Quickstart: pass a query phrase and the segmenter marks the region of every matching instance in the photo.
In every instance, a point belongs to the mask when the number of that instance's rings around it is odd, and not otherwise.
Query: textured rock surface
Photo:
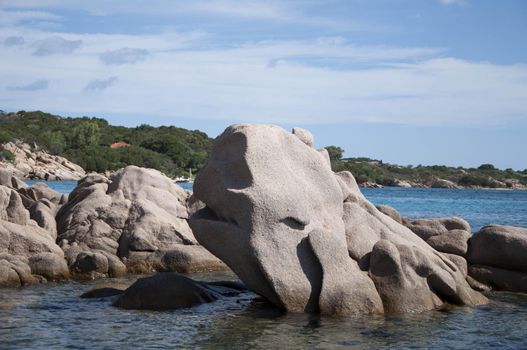
[[[470,265],[468,271],[469,275],[478,281],[486,285],[489,285],[498,290],[514,292],[520,292],[527,293],[527,273],[499,268],[491,266],[477,265]]]
[[[19,142],[9,142],[0,147],[14,154],[15,160],[11,163],[4,163],[0,162],[0,166],[4,168],[10,169],[19,177],[41,180],[78,180],[85,176],[85,172],[79,165],[75,164],[63,157],[51,155],[45,151],[36,149],[27,144]]]
[[[527,292],[527,229],[517,227],[497,225],[490,225],[484,227],[469,240],[469,245],[467,257],[470,265],[468,270],[469,275],[478,281],[499,290],[518,292]]]
[[[292,134],[288,134],[278,127],[238,125],[228,128],[215,142],[214,151],[206,167],[201,170],[194,184],[194,195],[208,206],[193,214],[191,224],[200,243],[227,263],[249,287],[277,305],[292,311],[320,311],[330,313],[378,312],[382,310],[380,299],[371,280],[359,268],[356,262],[348,257],[342,219],[342,208],[340,187],[323,155]],[[341,278],[344,274],[351,278]]]
[[[337,173],[343,192],[344,220],[350,256],[359,262],[361,268],[368,270],[383,300],[385,310],[389,312],[409,312],[435,309],[445,302],[466,305],[475,305],[487,301],[482,295],[473,291],[465,280],[465,275],[450,259],[435,250],[410,230],[376,209],[361,193],[351,173],[350,172]],[[457,227],[455,224],[447,227]]]
[[[51,280],[60,280],[68,277],[68,271],[65,267],[64,255],[59,246],[55,243],[56,231],[54,227],[53,212],[57,206],[42,196],[36,199],[25,195],[33,190],[13,177],[10,171],[0,170],[0,177],[1,183],[6,185],[0,185],[0,286],[17,286],[40,281],[32,275],[38,275]],[[56,193],[39,188],[50,197],[56,197]]]
[[[455,229],[444,233],[440,235],[432,236],[425,241],[435,249],[441,252],[458,255],[464,257],[467,253],[468,245],[468,241],[471,236],[469,232],[462,230]]]
[[[387,205],[380,205],[376,207],[380,212],[388,216],[394,220],[395,221],[401,224],[403,223],[403,219],[397,210]]]
[[[115,259],[119,258],[135,272],[148,272],[154,270],[164,270],[167,265],[174,270],[187,270],[225,267],[220,261],[198,245],[187,222],[188,215],[186,205],[188,193],[156,170],[129,166],[115,173],[108,178],[101,175],[90,175],[81,180],[70,196],[69,200],[57,213],[58,239],[66,254],[69,263],[77,272],[86,273],[91,271],[113,275],[123,269]],[[83,264],[84,256],[79,262],[77,256],[81,253],[98,255],[98,264]],[[169,260],[172,264],[165,264],[164,260]]]
[[[487,300],[469,287],[462,272],[446,257],[437,252],[410,230],[379,211],[362,196],[353,176],[348,172],[334,174],[324,156],[309,146],[305,140],[274,126],[262,125],[236,125],[228,128],[216,139],[210,160],[197,176],[194,186],[194,196],[206,205],[194,213],[190,222],[197,240],[228,264],[249,288],[264,296],[276,305],[291,311],[318,311],[329,314],[352,314],[388,311],[415,311],[433,309],[445,302],[470,305],[482,304]]]
[[[490,225],[484,227],[470,239],[469,244],[468,261],[472,264],[487,265],[505,269],[527,272],[527,229],[518,227],[495,225]]]
[[[405,224],[408,228],[420,237],[425,240],[433,236],[440,235],[452,230],[462,230],[466,231],[470,233],[471,229],[469,224],[464,219],[457,217],[449,217],[445,218],[418,219]]]

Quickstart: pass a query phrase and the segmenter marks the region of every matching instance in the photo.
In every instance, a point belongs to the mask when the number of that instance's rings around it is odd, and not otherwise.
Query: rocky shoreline
[[[396,179],[393,183],[388,186],[382,185],[375,182],[366,182],[357,184],[362,188],[382,188],[386,187],[407,188],[428,188],[451,189],[473,189],[496,190],[527,190],[527,185],[522,184],[518,181],[512,181],[504,182],[493,179],[489,179],[490,182],[494,184],[494,187],[477,186],[473,185],[467,186],[461,185],[449,180],[437,178],[433,178],[423,182]]]
[[[375,207],[362,195],[352,174],[348,172],[331,172],[327,150],[314,150],[311,133],[295,128],[292,135],[275,126],[239,125],[228,128],[215,142],[211,158],[196,179],[193,195],[156,170],[129,166],[108,176],[89,174],[81,178],[69,197],[58,193],[41,184],[28,186],[13,174],[13,170],[0,168],[0,287],[14,287],[43,282],[123,276],[128,273],[185,272],[232,269],[247,287],[278,307],[293,312],[316,312],[333,315],[374,313],[413,312],[442,308],[446,304],[477,306],[488,302],[482,292],[494,289],[516,292],[527,292],[527,229],[496,225],[486,226],[473,235],[467,221],[457,217],[412,220],[402,217],[392,208],[384,206]],[[143,308],[153,290],[171,290],[154,309],[182,307],[170,297],[193,300],[213,300],[234,293],[229,286],[221,292],[183,278],[162,276],[131,286],[136,303],[127,301],[126,308]]]
[[[4,161],[0,161],[0,167],[11,171],[15,176],[19,178],[50,181],[57,180],[61,180],[66,181],[70,180],[77,181],[87,175],[83,168],[63,157],[50,154],[44,150],[40,149],[36,144],[32,146],[26,143],[18,141],[14,142],[8,142],[2,145],[3,150],[9,152],[14,158],[11,162]]]

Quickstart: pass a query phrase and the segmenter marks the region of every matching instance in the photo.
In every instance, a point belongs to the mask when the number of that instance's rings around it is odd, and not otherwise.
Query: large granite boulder
[[[58,240],[65,253],[69,264],[76,273],[83,274],[91,272],[116,276],[123,272],[123,263],[137,272],[146,272],[164,270],[184,270],[218,268],[225,267],[219,260],[199,246],[187,222],[188,216],[186,205],[188,193],[157,170],[129,166],[113,174],[109,178],[96,174],[83,178],[71,194],[68,201],[59,211],[57,215]],[[173,257],[179,255],[179,260]]]
[[[490,285],[499,290],[522,292],[527,292],[527,228],[497,225],[490,225],[484,227],[469,240],[469,245],[467,257],[469,264],[469,275],[481,282]]]
[[[67,278],[68,272],[64,267],[64,254],[55,241],[52,230],[41,227],[31,218],[31,214],[24,206],[22,198],[15,189],[0,185],[0,286],[18,286],[39,281],[34,275],[39,275],[50,280],[55,280]]]
[[[312,139],[297,130],[291,135],[275,125],[235,125],[228,128],[215,141],[211,157],[194,182],[194,197],[205,204],[191,216],[190,224],[198,241],[227,264],[249,288],[265,297],[277,306],[296,312],[320,312],[328,314],[351,314],[425,310],[437,308],[444,302],[468,305],[482,304],[487,300],[480,294],[472,290],[465,280],[463,273],[447,258],[436,251],[409,229],[380,212],[362,196],[353,176],[348,172],[333,174],[326,156],[311,147]]]
[[[462,270],[445,255],[435,250],[417,235],[403,225],[377,210],[361,193],[351,173],[345,172],[336,174],[340,181],[343,192],[344,219],[349,255],[358,262],[362,269],[368,270],[383,300],[385,310],[392,312],[422,311],[436,308],[447,302],[464,305],[476,305],[487,301],[482,295],[473,291],[465,280],[466,273]]]

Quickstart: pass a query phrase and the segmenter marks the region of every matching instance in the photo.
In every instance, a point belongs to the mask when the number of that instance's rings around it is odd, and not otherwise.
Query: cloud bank
[[[113,76],[106,79],[96,79],[91,81],[85,86],[84,90],[86,91],[90,91],[101,92],[115,84],[118,80],[118,77],[114,76]]]
[[[143,49],[131,48],[122,48],[116,50],[104,52],[104,53],[100,55],[100,58],[103,63],[107,65],[114,65],[133,64],[137,62],[145,60],[148,55],[148,50]]]
[[[45,56],[57,54],[70,54],[81,46],[83,40],[67,40],[59,36],[52,36],[36,41],[32,46],[36,49],[32,52],[34,56]]]
[[[45,90],[47,89],[49,85],[49,81],[47,80],[37,80],[29,84],[21,86],[15,86],[9,87],[6,89],[13,91],[32,91]]]

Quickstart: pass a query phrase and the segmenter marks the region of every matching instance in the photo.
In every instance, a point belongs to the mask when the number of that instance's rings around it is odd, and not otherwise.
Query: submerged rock
[[[81,273],[95,272],[112,275],[122,274],[124,264],[134,272],[141,273],[166,270],[188,271],[225,268],[224,264],[215,257],[199,246],[187,222],[188,216],[186,205],[188,193],[157,170],[128,166],[107,178],[97,174],[88,176],[81,180],[70,196],[69,200],[59,211],[57,215],[58,239],[66,254],[70,267]]]
[[[79,297],[82,298],[87,299],[100,298],[105,298],[118,296],[123,294],[125,290],[111,287],[103,287],[101,288],[97,288],[84,293]]]
[[[166,310],[190,307],[204,303],[215,301],[221,297],[220,294],[206,287],[206,285],[175,273],[162,273],[151,277],[141,278],[124,291],[122,295],[114,302],[114,305],[120,308],[127,309],[156,310]]]
[[[361,193],[350,172],[334,174],[326,158],[310,146],[303,136],[298,137],[275,126],[263,125],[235,125],[228,128],[215,141],[211,157],[194,182],[194,197],[205,204],[191,216],[190,224],[198,241],[227,264],[248,287],[278,306],[294,312],[319,312],[327,314],[351,314],[430,310],[438,307],[444,302],[467,305],[486,303],[486,298],[470,288],[459,268],[446,257],[439,253],[406,227],[377,210]]]

